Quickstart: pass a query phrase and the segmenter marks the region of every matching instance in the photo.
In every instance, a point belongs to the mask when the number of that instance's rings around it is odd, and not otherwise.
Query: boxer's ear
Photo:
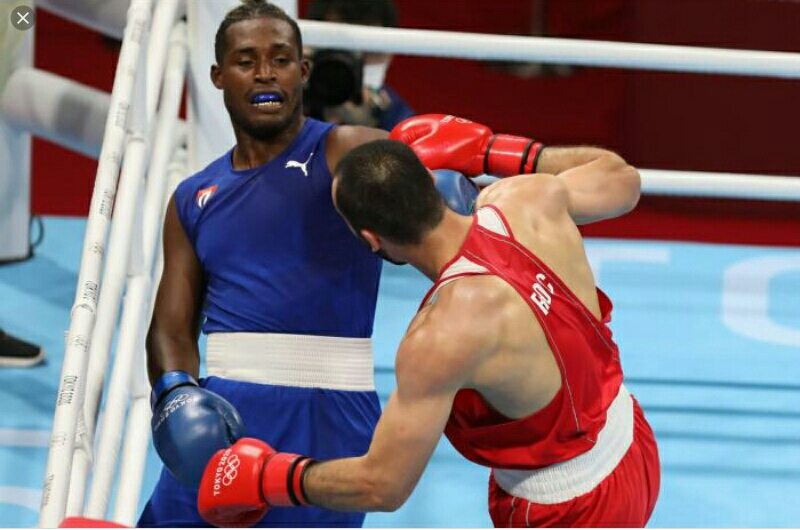
[[[377,234],[369,230],[365,229],[360,229],[359,233],[361,237],[369,246],[372,252],[376,252],[380,249],[381,245],[380,238]]]

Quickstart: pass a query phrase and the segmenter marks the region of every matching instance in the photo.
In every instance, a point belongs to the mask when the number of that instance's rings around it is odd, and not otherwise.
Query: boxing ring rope
[[[160,1],[154,9],[154,0],[132,0],[116,73],[86,229],[78,283],[68,331],[45,476],[39,526],[56,527],[65,515],[83,515],[83,496],[90,467],[94,476],[85,515],[105,519],[123,433],[127,433],[121,463],[121,476],[113,520],[130,526],[135,520],[146,453],[149,442],[149,385],[145,377],[143,340],[152,307],[155,279],[160,275],[159,233],[166,199],[178,181],[187,176],[183,133],[176,116],[184,83],[187,55],[184,24],[177,21],[181,0]],[[712,49],[529,37],[517,37],[354,26],[300,20],[307,44],[411,55],[565,63],[590,66],[800,78],[800,54]],[[800,178],[713,173],[642,170],[643,193],[734,198],[800,200]],[[115,358],[97,450],[93,450],[97,412],[123,289],[125,293]],[[158,113],[156,91],[162,89]],[[127,409],[128,425],[123,429]]]
[[[800,78],[800,54],[793,53],[618,42],[527,36],[510,36],[473,33],[362,26],[306,20],[300,20],[304,44],[316,47],[332,47],[394,54],[481,60],[493,60],[566,64],[585,66],[718,74],[731,74],[795,79]]]
[[[660,195],[686,195],[696,197],[793,201],[800,201],[800,177],[787,177],[767,175],[750,175],[727,173],[672,171],[649,169],[641,169],[640,173],[642,181],[642,193]]]
[[[166,195],[167,165],[173,183],[186,176],[185,149],[175,149],[185,141],[175,132],[185,74],[187,52],[185,23],[175,24],[180,6],[179,0],[160,1],[151,18],[154,0],[132,0],[112,93],[85,236],[76,300],[73,307],[45,476],[39,526],[56,527],[65,515],[83,515],[83,493],[92,461],[93,476],[86,516],[105,518],[123,432],[129,433],[120,470],[130,474],[119,485],[114,520],[126,524],[134,524],[149,439],[149,385],[145,376],[143,340],[152,300],[152,266]],[[113,371],[106,401],[106,412],[96,454],[93,450],[95,420],[124,284],[127,283]],[[161,111],[156,128],[150,125],[155,117],[162,73],[165,81],[161,97]],[[128,429],[124,429],[125,412],[130,396],[134,399],[130,409]],[[108,258],[101,278],[100,273],[108,237]],[[157,33],[148,41],[150,21]],[[141,195],[145,194],[150,202],[144,206]]]
[[[43,527],[57,527],[65,514],[73,456],[84,399],[89,348],[97,314],[102,265],[122,158],[127,129],[127,116],[134,90],[143,42],[150,16],[152,0],[133,0],[128,13],[128,21],[121,49],[97,172],[87,223],[75,300],[71,313],[70,326],[67,337],[49,452],[46,467],[39,524]]]
[[[148,382],[144,376],[143,344],[144,332],[148,323],[153,282],[150,276],[165,195],[167,169],[172,151],[173,131],[180,104],[187,53],[185,23],[174,25],[174,10],[166,30],[171,30],[171,46],[169,54],[169,83],[165,83],[162,95],[162,111],[152,145],[147,184],[146,199],[142,201],[142,175],[138,175],[127,191],[122,186],[127,176],[123,170],[119,202],[135,204],[146,209],[129,213],[113,227],[122,226],[124,230],[138,229],[136,237],[123,231],[115,238],[112,230],[111,242],[120,241],[120,247],[132,247],[131,241],[138,243],[140,252],[131,252],[130,260],[119,264],[127,266],[128,282],[119,333],[115,362],[106,398],[107,410],[124,410],[130,396],[134,401],[133,407],[138,410],[143,402],[149,420]],[[96,460],[86,516],[103,519],[107,508],[118,454],[124,430],[120,417],[107,414],[96,452]],[[87,380],[101,383],[105,370],[97,369]],[[99,405],[99,393],[91,404],[93,414],[86,413],[87,418],[93,417]],[[147,428],[126,431],[132,434],[148,434]],[[139,496],[130,492],[124,501],[131,503],[131,496],[137,500]],[[101,346],[108,356],[110,342]],[[123,199],[122,190],[132,195],[130,199]],[[145,438],[143,445],[145,455],[149,438]],[[108,256],[118,256],[110,246]],[[132,477],[127,477],[120,485],[129,484]],[[148,106],[148,113],[155,113],[155,107]],[[94,359],[90,350],[90,368]],[[119,256],[125,256],[125,252],[121,250]],[[108,324],[113,331],[113,321]],[[78,502],[74,508],[81,508]],[[154,15],[155,23],[158,11]]]
[[[800,177],[785,177],[781,176],[725,173],[640,169],[642,194],[717,198],[786,201],[800,201]],[[474,179],[481,186],[489,185],[498,179],[484,175]]]
[[[513,61],[695,73],[741,75],[793,79],[800,79],[800,53],[743,50],[541,37],[526,37],[457,32],[362,26],[306,20],[299,20],[304,43],[314,47],[329,47],[406,55],[414,55],[461,59]],[[759,175],[641,169],[642,193],[647,194],[746,199],[800,201],[800,177],[782,177]],[[484,184],[492,182],[492,177],[481,177],[478,182]]]

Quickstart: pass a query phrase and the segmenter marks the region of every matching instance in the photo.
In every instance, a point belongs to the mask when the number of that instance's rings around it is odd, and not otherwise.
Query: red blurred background
[[[799,81],[748,77],[655,72],[598,68],[574,68],[570,73],[523,77],[491,64],[473,61],[401,56],[394,59],[387,80],[419,113],[442,112],[464,116],[491,126],[495,131],[532,136],[549,144],[593,144],[613,148],[638,167],[645,168],[787,175],[800,175],[800,151],[793,133],[800,116]],[[532,20],[539,20],[547,35],[557,37],[799,52],[800,3],[775,0],[506,0],[490,2],[396,0],[401,27],[516,35],[531,35]],[[800,205],[796,202],[770,202],[646,196],[634,212],[622,218],[583,228],[587,235],[800,246]],[[118,50],[115,42],[39,9],[37,15],[36,66],[108,92],[111,88]],[[97,162],[38,139],[34,143],[32,205],[33,213],[47,215],[87,215]],[[299,0],[301,17],[311,0]]]

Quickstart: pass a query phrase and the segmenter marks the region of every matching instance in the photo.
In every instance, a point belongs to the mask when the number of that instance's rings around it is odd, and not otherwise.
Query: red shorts
[[[590,492],[565,502],[554,504],[537,504],[522,498],[512,496],[498,486],[492,473],[489,482],[489,512],[495,527],[644,527],[653,512],[660,488],[660,465],[656,441],[640,407],[634,398],[634,436],[632,444],[614,471]]]

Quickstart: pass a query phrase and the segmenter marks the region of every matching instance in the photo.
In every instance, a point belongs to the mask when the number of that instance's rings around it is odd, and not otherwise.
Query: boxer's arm
[[[355,126],[342,125],[333,128],[328,136],[326,147],[326,157],[330,172],[333,174],[335,168],[341,158],[350,150],[370,141],[382,139],[386,139],[390,133],[381,129],[359,126]]]
[[[549,170],[530,175],[521,175],[513,178],[496,181],[482,190],[475,202],[476,209],[488,204],[511,201],[524,208],[527,203],[540,210],[551,210],[565,209],[576,224],[580,225],[620,216],[635,208],[640,196],[641,183],[638,171],[613,152],[598,148],[585,147],[547,147],[541,155],[549,154],[544,167]]]
[[[571,217],[579,225],[617,217],[629,212],[636,206],[640,197],[641,189],[641,179],[638,171],[621,157],[611,151],[590,147],[563,147],[559,148],[547,148],[542,152],[539,169],[541,173],[551,173],[557,175],[564,185],[568,194],[568,210]]]
[[[537,166],[537,173],[546,173],[558,175],[566,171],[592,162],[604,157],[610,156],[616,157],[619,161],[625,163],[622,159],[609,150],[600,147],[584,146],[545,146],[540,155]]]
[[[182,370],[195,377],[199,377],[199,350],[197,342],[200,329],[201,309],[205,284],[202,268],[194,250],[186,235],[177,213],[174,197],[169,202],[164,222],[163,239],[164,265],[146,341],[148,372],[151,384],[155,383],[165,371]]]
[[[467,326],[470,317],[451,313],[449,321],[428,314],[423,324],[414,323],[399,347],[396,360],[397,388],[390,398],[380,418],[368,452],[364,456],[318,463],[309,467],[304,480],[305,491],[311,504],[342,511],[394,511],[402,505],[414,489],[442,434],[456,393],[473,372],[477,353],[464,347],[480,348],[481,338],[472,336],[484,326]]]

